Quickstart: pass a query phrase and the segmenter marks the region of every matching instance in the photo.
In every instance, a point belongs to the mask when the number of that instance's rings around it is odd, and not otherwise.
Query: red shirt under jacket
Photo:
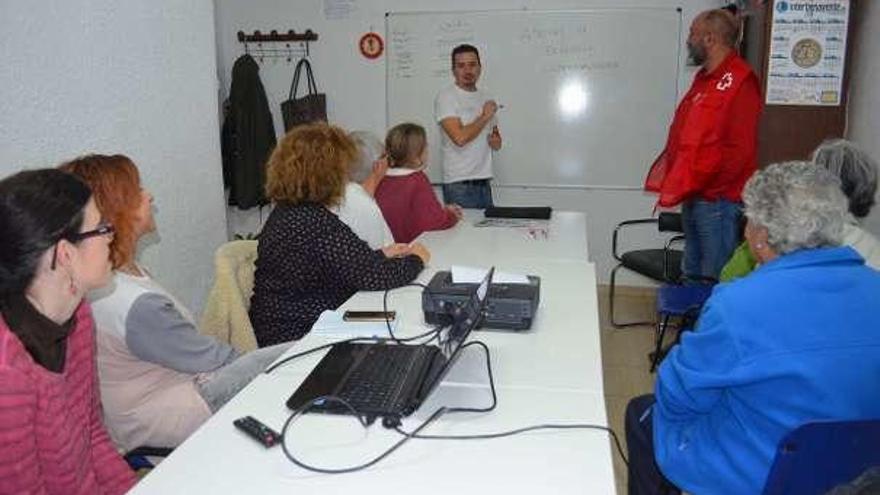
[[[697,73],[690,89],[677,108],[665,149],[653,164],[646,180],[645,190],[661,193],[657,205],[664,207],[674,206],[688,199],[697,198],[711,201],[722,199],[739,202],[744,184],[756,169],[757,155],[757,129],[762,103],[757,77],[747,63],[735,53],[731,53],[716,69],[709,73],[702,69]]]
[[[457,218],[452,212],[444,208],[438,200],[428,179],[422,171],[415,171],[401,175],[394,175],[389,171],[379,185],[375,193],[375,198],[390,229],[396,242],[401,243],[409,243],[425,231],[448,229],[457,223]]]

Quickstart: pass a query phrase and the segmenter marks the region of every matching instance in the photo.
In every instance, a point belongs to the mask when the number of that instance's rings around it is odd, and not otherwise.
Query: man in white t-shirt
[[[481,73],[481,65],[478,50],[473,45],[458,45],[452,52],[452,68],[455,84],[445,88],[437,94],[434,104],[435,119],[441,127],[441,144],[444,181],[443,187],[444,203],[456,204],[464,208],[485,208],[493,205],[490,183],[492,176],[492,152],[501,149],[502,141],[495,117],[498,106],[487,94],[477,89],[476,85]]]

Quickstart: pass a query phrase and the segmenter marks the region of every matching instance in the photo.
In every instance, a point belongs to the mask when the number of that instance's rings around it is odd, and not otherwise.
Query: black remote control
[[[245,416],[234,421],[233,425],[259,442],[267,448],[271,447],[281,442],[281,435],[258,420],[251,416]]]

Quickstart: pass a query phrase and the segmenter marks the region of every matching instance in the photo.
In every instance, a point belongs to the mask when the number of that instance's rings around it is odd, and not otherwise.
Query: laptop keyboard
[[[388,345],[371,346],[366,355],[351,372],[346,379],[337,395],[347,401],[359,412],[376,412],[380,411],[393,412],[396,408],[394,402],[399,395],[399,391],[409,372],[415,362],[421,348],[412,346]]]

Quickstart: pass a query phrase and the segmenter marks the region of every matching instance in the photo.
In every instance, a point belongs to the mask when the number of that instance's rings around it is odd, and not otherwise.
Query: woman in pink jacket
[[[86,292],[106,284],[110,276],[109,245],[114,233],[113,226],[103,222],[89,189],[81,180],[59,170],[44,169],[20,172],[0,182],[0,358],[0,493],[83,494],[117,494],[126,492],[135,482],[134,475],[112,445],[102,422],[95,361],[94,323],[89,305],[83,299]]]
[[[444,230],[453,227],[462,217],[462,209],[455,204],[443,205],[439,202],[427,177],[423,171],[426,167],[428,158],[426,133],[424,128],[416,124],[404,123],[396,126],[389,131],[386,140],[386,150],[389,167],[385,177],[376,189],[375,198],[392,232],[395,241],[399,243],[409,243],[425,231]]]

